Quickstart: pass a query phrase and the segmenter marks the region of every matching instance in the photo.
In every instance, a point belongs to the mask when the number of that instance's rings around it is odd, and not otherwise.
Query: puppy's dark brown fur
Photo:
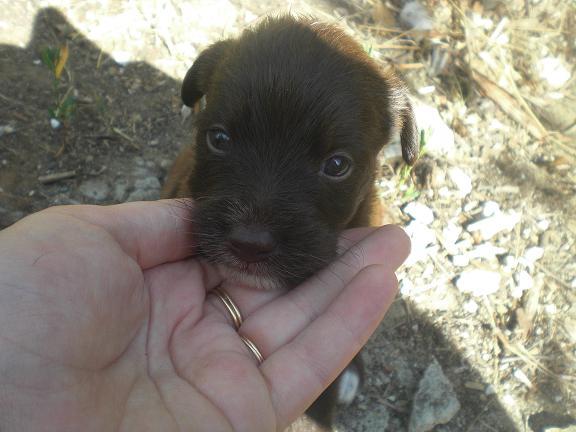
[[[249,274],[251,282],[266,281],[262,287],[293,286],[312,274],[335,256],[338,233],[345,228],[369,224],[372,208],[377,154],[395,130],[400,131],[404,158],[411,164],[415,159],[418,149],[418,135],[404,87],[394,75],[382,72],[356,42],[336,27],[286,17],[266,20],[255,29],[245,31],[239,39],[218,42],[204,51],[189,70],[183,83],[182,98],[186,105],[193,106],[205,95],[207,107],[197,115],[194,142],[178,157],[162,193],[166,197],[193,197],[197,200],[194,218],[200,235],[197,240],[199,253],[208,259],[224,266],[241,279]],[[267,232],[274,241],[273,252],[263,261],[247,264],[230,252],[227,244],[230,233],[240,226]],[[351,173],[344,179],[325,177],[321,172],[326,160],[335,154],[343,154],[352,161]],[[215,126],[224,128],[231,139],[226,154],[213,154],[207,143],[207,132]]]
[[[335,256],[338,235],[345,228],[369,224],[374,211],[374,184],[378,153],[396,131],[400,133],[403,155],[408,164],[414,162],[418,152],[418,134],[404,87],[393,74],[381,71],[359,45],[337,28],[305,20],[284,17],[266,20],[254,29],[245,31],[240,38],[221,41],[209,47],[194,62],[183,82],[182,97],[185,104],[193,108],[205,95],[206,107],[197,114],[192,145],[180,154],[169,176],[163,192],[164,197],[193,197],[196,202],[193,216],[199,254],[224,269],[233,280],[263,288],[292,287],[318,271]],[[216,129],[227,136],[223,146],[216,148],[211,144]],[[343,163],[348,169],[344,175],[330,175],[341,171]]]

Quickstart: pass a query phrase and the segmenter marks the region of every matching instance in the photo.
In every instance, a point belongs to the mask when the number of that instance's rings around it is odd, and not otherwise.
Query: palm
[[[91,431],[114,430],[269,431],[282,429],[305,409],[355,353],[379,321],[393,292],[393,271],[406,255],[406,241],[394,230],[381,233],[379,242],[366,242],[361,258],[335,266],[324,275],[284,295],[229,288],[229,292],[246,317],[240,332],[251,337],[267,359],[259,367],[236,333],[219,303],[205,293],[222,281],[214,272],[192,259],[182,260],[189,252],[190,239],[181,233],[185,226],[172,209],[168,218],[165,205],[149,203],[103,209],[68,208],[33,217],[0,234],[0,354],[0,367],[8,361],[8,373],[0,376],[0,426],[1,430]],[[381,243],[385,236],[391,240],[395,257]],[[153,222],[158,232],[148,229],[153,215],[162,220]],[[140,236],[145,226],[150,232],[147,237]],[[370,269],[364,267],[381,262],[387,263]]]

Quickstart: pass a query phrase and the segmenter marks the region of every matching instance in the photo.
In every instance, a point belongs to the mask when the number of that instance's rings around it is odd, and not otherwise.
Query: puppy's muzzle
[[[229,234],[227,240],[227,247],[232,254],[240,260],[249,263],[261,262],[273,254],[277,248],[277,243],[268,229],[258,224],[251,224],[249,225],[238,225],[233,228]]]

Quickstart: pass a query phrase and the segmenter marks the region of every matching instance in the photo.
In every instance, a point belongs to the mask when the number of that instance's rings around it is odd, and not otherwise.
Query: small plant
[[[412,178],[412,174],[413,166],[408,165],[404,164],[400,170],[399,175],[399,182],[400,186],[406,186],[402,199],[405,201],[410,201],[416,199],[420,194]],[[421,129],[420,134],[419,151],[418,158],[422,157],[425,153],[426,149],[427,135],[430,133]]]
[[[54,103],[53,107],[49,108],[49,114],[53,127],[58,126],[60,122],[65,123],[72,117],[76,104],[76,99],[72,91],[73,87],[69,84],[63,85],[62,73],[68,60],[69,52],[68,45],[66,44],[59,48],[48,47],[43,49],[41,53],[41,59],[43,63],[51,72],[53,76],[53,83]]]

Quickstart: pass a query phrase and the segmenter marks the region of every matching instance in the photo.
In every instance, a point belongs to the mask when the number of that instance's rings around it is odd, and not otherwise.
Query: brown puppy
[[[338,235],[345,228],[368,225],[373,214],[374,184],[378,152],[397,130],[400,134],[404,159],[412,164],[418,155],[418,134],[404,87],[394,75],[382,72],[359,45],[338,28],[306,20],[284,17],[267,19],[254,29],[245,31],[240,38],[221,41],[209,47],[197,58],[184,79],[182,93],[183,102],[192,108],[202,100],[204,106],[197,115],[192,145],[181,153],[170,173],[163,192],[163,197],[191,197],[195,199],[194,219],[198,254],[219,266],[229,278],[239,283],[266,289],[293,287],[322,268],[335,257]]]

